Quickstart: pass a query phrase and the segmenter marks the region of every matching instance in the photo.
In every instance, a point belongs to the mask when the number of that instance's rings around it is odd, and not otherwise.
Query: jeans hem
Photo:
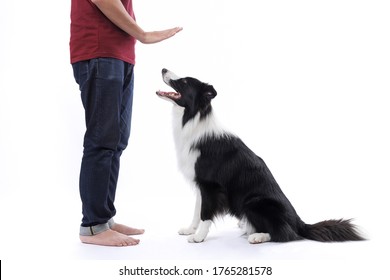
[[[78,233],[82,236],[93,236],[108,230],[109,229],[114,225],[114,220],[111,218],[107,223],[95,225],[96,226],[83,227],[85,226],[80,226],[80,233]]]

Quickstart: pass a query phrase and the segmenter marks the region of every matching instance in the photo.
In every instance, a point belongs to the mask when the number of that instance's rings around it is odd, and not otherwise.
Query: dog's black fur
[[[179,106],[182,113],[176,115],[180,120],[181,126],[176,133],[186,129],[189,134],[196,130],[199,136],[194,138],[188,137],[184,141],[193,141],[186,144],[189,148],[188,153],[196,153],[196,159],[193,166],[194,170],[194,176],[188,180],[193,180],[200,191],[201,198],[200,217],[201,221],[213,220],[218,214],[230,214],[247,223],[251,229],[247,233],[269,233],[271,241],[282,242],[304,239],[308,239],[327,242],[335,241],[364,240],[355,227],[349,220],[329,220],[310,225],[303,222],[288,199],[284,194],[273,176],[264,161],[246,146],[240,138],[222,129],[217,129],[210,101],[218,94],[212,86],[190,77],[180,78],[164,68],[162,72],[165,82],[175,90],[175,92],[156,92],[159,96],[170,99],[175,105]],[[201,237],[199,241],[203,241]]]

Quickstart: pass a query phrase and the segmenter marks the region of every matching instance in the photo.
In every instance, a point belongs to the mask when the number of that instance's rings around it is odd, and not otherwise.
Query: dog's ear
[[[211,85],[206,85],[204,93],[205,93],[205,97],[209,99],[210,100],[214,98],[217,94],[217,93],[213,86]]]

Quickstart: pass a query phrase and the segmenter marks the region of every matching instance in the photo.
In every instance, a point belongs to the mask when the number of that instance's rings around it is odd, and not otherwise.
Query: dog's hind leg
[[[195,233],[199,225],[200,221],[201,201],[201,197],[200,192],[198,188],[196,188],[196,199],[194,213],[192,221],[190,225],[191,226],[185,227],[180,229],[178,233],[181,235],[190,235]]]
[[[257,232],[256,228],[249,222],[247,218],[244,218],[240,220],[240,226],[248,236],[248,239],[249,243],[253,244],[257,244],[267,242],[271,240],[271,235],[268,233],[261,232]],[[264,229],[265,231],[265,226]]]
[[[248,221],[255,229],[255,233],[249,234],[248,241],[251,243],[261,243],[269,241],[282,242],[297,240],[301,239],[292,226],[293,224],[293,213],[289,212],[282,203],[270,198],[264,198],[260,197],[253,197],[246,202],[245,209],[245,215]]]
[[[249,243],[254,244],[262,243],[267,242],[271,240],[271,237],[269,233],[253,233],[248,236],[248,239]]]

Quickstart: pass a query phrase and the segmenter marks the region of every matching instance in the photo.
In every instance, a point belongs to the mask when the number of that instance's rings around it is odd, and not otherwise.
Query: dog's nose
[[[164,74],[168,72],[169,71],[165,68],[162,69],[162,74]]]

